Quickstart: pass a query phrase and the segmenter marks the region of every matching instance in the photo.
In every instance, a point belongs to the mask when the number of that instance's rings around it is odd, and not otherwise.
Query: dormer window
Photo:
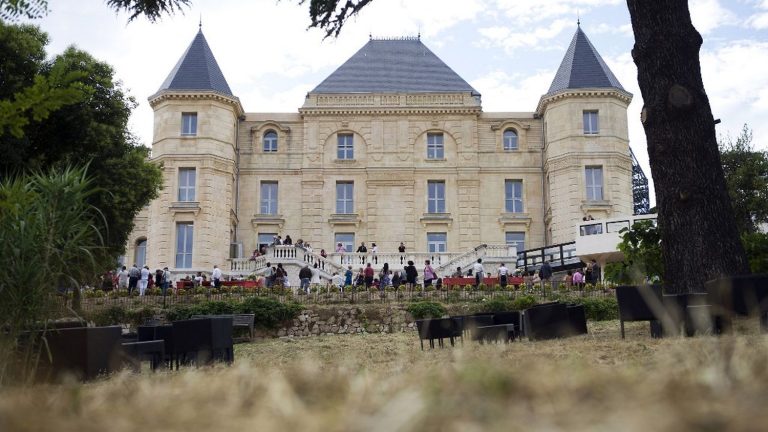
[[[511,151],[518,150],[518,136],[517,132],[513,129],[506,129],[503,134],[503,147],[504,151]]]
[[[264,133],[263,138],[263,152],[277,152],[278,144],[278,137],[277,133],[273,130],[269,130]]]

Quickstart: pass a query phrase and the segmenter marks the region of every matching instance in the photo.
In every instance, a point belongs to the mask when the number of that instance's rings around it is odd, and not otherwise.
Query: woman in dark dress
[[[408,265],[404,268],[406,276],[406,285],[409,291],[416,285],[416,282],[418,275],[417,269],[414,265],[413,261],[409,260],[407,263]]]

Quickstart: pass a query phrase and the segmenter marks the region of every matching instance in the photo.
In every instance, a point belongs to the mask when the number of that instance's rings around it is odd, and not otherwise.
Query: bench
[[[233,329],[248,329],[248,335],[247,340],[252,341],[254,336],[254,332],[255,314],[234,314],[230,315],[193,315],[190,319],[196,319],[214,317],[232,317]],[[238,338],[238,342],[242,341],[246,338]]]

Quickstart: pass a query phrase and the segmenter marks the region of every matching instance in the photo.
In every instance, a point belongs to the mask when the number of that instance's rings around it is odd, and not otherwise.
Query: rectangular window
[[[630,225],[629,221],[613,221],[615,222],[610,222],[606,223],[606,231],[607,233],[620,232],[622,229],[627,228],[625,229],[630,229]]]
[[[193,235],[193,223],[177,223],[176,228],[176,268],[192,268]]]
[[[439,253],[447,251],[447,233],[427,233],[427,240],[428,252],[433,253]]]
[[[277,236],[277,233],[258,233],[257,240],[257,244],[259,249],[262,247],[266,247],[270,246],[273,242],[274,237]]]
[[[344,160],[350,160],[354,159],[354,149],[353,134],[337,134],[337,159]]]
[[[583,126],[584,134],[599,134],[599,124],[598,111],[583,111]]]
[[[197,133],[197,113],[182,113],[182,122],[181,135],[186,136],[195,136]]]
[[[505,211],[509,213],[523,213],[523,184],[522,180],[505,180]]]
[[[260,210],[262,215],[276,215],[278,212],[278,183],[271,181],[262,181],[260,189]]]
[[[178,202],[195,202],[195,196],[196,168],[179,168]]]
[[[601,166],[595,166],[589,167],[586,167],[586,196],[588,201],[601,201],[604,199],[603,194],[603,175]]]
[[[354,182],[340,182],[342,181],[336,183],[336,214],[354,214]]]
[[[509,246],[515,246],[518,253],[525,250],[525,232],[506,232],[505,235],[506,244]]]
[[[427,159],[438,159],[436,160],[444,159],[444,138],[442,133],[427,133]]]
[[[428,213],[445,213],[445,181],[428,181]]]
[[[355,237],[354,233],[335,233],[335,240],[334,244],[337,245],[341,243],[344,248],[345,252],[353,252],[355,243]],[[334,252],[336,250],[334,246]]]

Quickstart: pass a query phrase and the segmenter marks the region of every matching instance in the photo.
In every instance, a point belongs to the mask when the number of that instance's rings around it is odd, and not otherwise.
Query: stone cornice
[[[215,100],[233,106],[238,117],[244,115],[244,110],[238,98],[214,91],[193,91],[163,90],[149,97],[148,100],[152,109],[161,102],[168,100]]]
[[[483,110],[479,107],[434,108],[430,107],[418,108],[371,108],[300,108],[299,113],[306,117],[317,116],[360,115],[366,116],[371,115],[379,116],[388,115],[398,116],[407,115],[461,114],[459,115],[479,115]]]
[[[299,113],[305,116],[365,115],[398,115],[421,114],[471,114],[475,115],[481,113],[482,109],[479,97],[473,95],[469,92],[462,93],[409,93],[387,94],[308,94],[304,105],[299,109]]]
[[[536,115],[543,115],[547,105],[556,101],[568,98],[583,98],[606,97],[613,97],[629,105],[633,97],[631,93],[615,88],[585,88],[583,89],[568,89],[549,95],[544,95],[541,97],[535,112]]]

